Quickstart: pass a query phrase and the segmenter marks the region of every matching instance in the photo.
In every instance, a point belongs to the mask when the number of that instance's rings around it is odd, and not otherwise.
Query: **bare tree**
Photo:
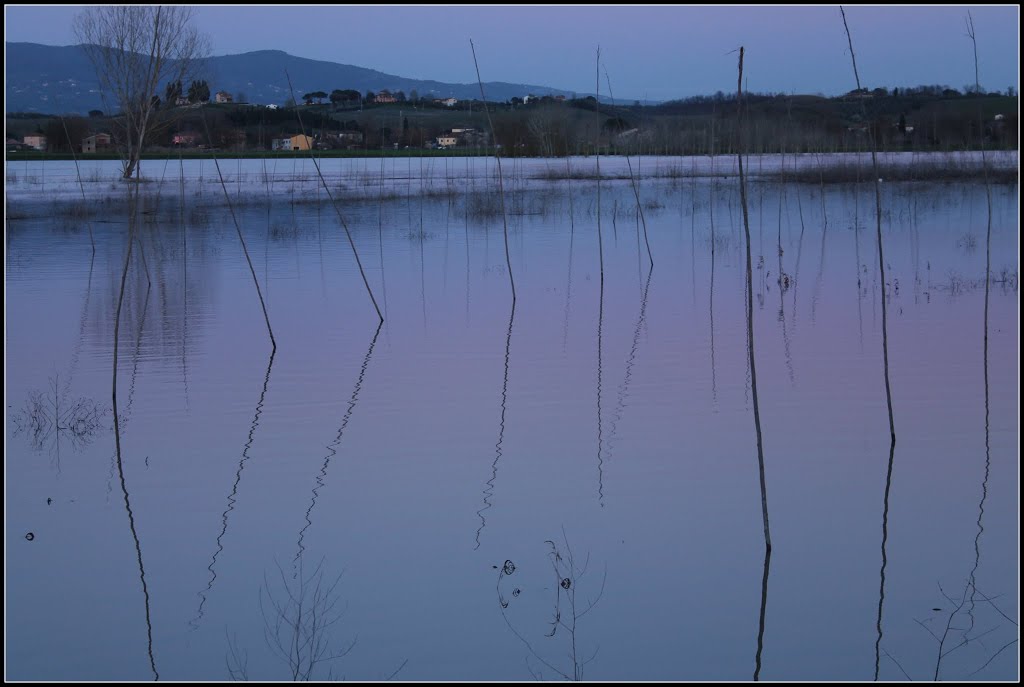
[[[76,36],[95,69],[104,97],[111,96],[120,111],[121,135],[118,142],[123,164],[123,177],[128,180],[135,173],[146,137],[158,126],[159,88],[171,82],[185,82],[194,79],[209,49],[209,41],[192,26],[193,8],[180,6],[103,6],[87,8],[75,18],[73,26]]]

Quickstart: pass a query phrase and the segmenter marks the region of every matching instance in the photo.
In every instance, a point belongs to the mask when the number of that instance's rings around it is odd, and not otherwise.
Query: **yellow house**
[[[310,150],[313,146],[313,141],[312,137],[299,134],[291,137],[291,150],[295,151],[298,150]]]

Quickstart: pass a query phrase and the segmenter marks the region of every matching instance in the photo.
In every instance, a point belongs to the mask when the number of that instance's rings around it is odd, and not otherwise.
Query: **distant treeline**
[[[1018,149],[1018,99],[1012,88],[1005,94],[962,91],[940,85],[904,88],[861,90],[838,96],[745,93],[744,127],[749,131],[745,144],[750,153],[866,151],[872,134],[881,150],[955,151],[977,148],[982,140],[989,149]],[[450,106],[424,99],[382,104],[351,97],[354,92],[335,90],[326,102],[278,108],[234,103],[160,107],[161,124],[147,141],[151,153],[186,147],[258,153],[271,150],[274,139],[299,135],[304,127],[317,149],[363,151],[447,147],[454,153],[488,146],[492,141],[482,101],[460,101]],[[736,97],[721,92],[653,105],[611,105],[592,97],[564,99],[548,96],[488,104],[493,118],[493,140],[505,156],[556,156],[604,153],[657,154],[734,154]],[[107,133],[118,139],[118,118],[95,111],[87,118],[29,114],[7,114],[9,153],[12,136],[45,135],[47,153],[68,153],[90,134]]]

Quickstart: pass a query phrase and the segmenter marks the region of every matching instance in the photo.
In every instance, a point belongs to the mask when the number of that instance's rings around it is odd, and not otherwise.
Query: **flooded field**
[[[757,168],[782,169],[781,158],[750,158],[749,217],[753,257],[753,333],[772,550],[766,558],[747,337],[743,213],[731,158],[712,170],[708,159],[640,160],[639,206],[621,160],[600,162],[609,179],[599,187],[579,158],[564,179],[565,161],[503,161],[514,304],[492,159],[387,159],[383,184],[379,160],[325,160],[325,171],[385,321],[380,324],[339,218],[309,162],[220,161],[231,206],[210,161],[144,161],[143,199],[118,328],[115,431],[112,385],[115,322],[130,221],[115,162],[83,167],[84,191],[70,162],[9,164],[6,258],[6,675],[15,680],[267,679],[472,680],[588,679],[603,680],[1014,680],[1018,677],[1019,483],[1019,187],[992,186],[991,285],[986,306],[986,191],[982,183],[882,183],[885,283],[879,276],[873,184],[787,184]],[[887,305],[888,360],[896,443],[891,452],[882,344],[882,299]],[[258,282],[277,346],[272,345],[252,277]]]

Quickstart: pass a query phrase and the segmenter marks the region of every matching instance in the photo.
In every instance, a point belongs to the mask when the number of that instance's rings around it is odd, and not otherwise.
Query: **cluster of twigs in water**
[[[283,592],[279,599],[271,592],[271,584],[264,574],[264,585],[260,588],[259,605],[264,623],[264,638],[271,652],[286,663],[293,681],[308,681],[314,679],[314,672],[319,665],[335,661],[347,655],[357,643],[355,639],[346,645],[333,648],[328,631],[342,618],[343,610],[337,610],[339,600],[337,589],[342,575],[325,580],[322,559],[308,576],[302,573],[300,559],[300,570],[295,582],[290,582],[279,564],[277,566]],[[233,680],[248,680],[247,652],[239,649],[234,641],[229,638],[229,652],[226,660],[229,673]],[[326,679],[332,679],[333,673],[330,669]]]
[[[510,630],[527,648],[532,656],[545,667],[565,680],[582,681],[584,667],[596,658],[598,648],[586,660],[579,654],[577,643],[578,622],[597,605],[603,595],[607,573],[606,569],[595,597],[578,602],[579,582],[586,574],[589,564],[589,555],[582,565],[578,565],[563,529],[565,556],[552,539],[545,542],[550,548],[548,555],[554,577],[554,608],[549,622],[550,630],[542,635],[546,639],[556,638],[560,629],[564,630],[563,634],[568,634],[569,648],[568,657],[572,662],[571,668],[557,665],[544,658],[529,639],[512,624],[506,612],[513,600],[522,594],[520,587],[514,587],[509,598],[502,593],[502,581],[515,573],[517,568],[511,560],[506,560],[502,566],[492,566],[499,571],[496,588],[500,610],[503,618]],[[535,679],[543,679],[543,668],[531,668],[528,660],[527,667]]]
[[[25,434],[35,450],[41,450],[51,438],[57,441],[66,437],[76,450],[86,447],[98,431],[104,428],[103,419],[110,410],[85,397],[72,398],[67,382],[61,387],[59,377],[49,378],[47,391],[32,391],[20,412],[13,415],[14,435]]]
[[[934,667],[926,670],[932,674],[922,679],[940,680],[943,660],[951,654],[972,644],[976,644],[984,649],[986,660],[978,668],[964,676],[964,679],[973,677],[986,668],[1004,651],[1018,642],[1018,637],[1014,636],[994,650],[984,644],[981,640],[999,630],[1004,622],[1017,628],[1019,624],[995,603],[1001,595],[989,596],[977,588],[970,579],[966,582],[962,596],[958,599],[946,592],[941,583],[937,584],[940,594],[951,607],[943,622],[941,615],[936,615],[923,620],[914,618],[915,622],[935,640],[937,647]],[[992,609],[1002,620],[992,619],[998,624],[983,630],[977,626],[983,603]],[[914,680],[901,662],[888,651],[883,650],[884,655],[894,663],[907,680]],[[937,618],[941,621],[937,631],[928,625]],[[936,607],[931,610],[937,614],[946,614],[947,609]]]
[[[951,270],[948,283],[938,283],[931,286],[937,290],[945,291],[952,295],[963,293],[982,288],[986,288],[986,281],[984,277],[974,279],[966,278]],[[1010,290],[1017,291],[1019,283],[1019,273],[1004,266],[1000,273],[989,275],[987,285],[998,284],[1006,291]]]
[[[337,589],[343,573],[326,579],[323,558],[308,576],[304,574],[300,557],[298,574],[291,581],[275,560],[283,593],[272,593],[271,584],[265,573],[259,596],[259,606],[264,624],[264,639],[271,653],[287,664],[292,681],[329,680],[337,679],[332,667],[328,667],[327,675],[321,678],[314,675],[320,665],[328,665],[348,655],[357,643],[355,638],[346,644],[334,645],[329,632],[344,616],[344,608],[338,609],[340,599]],[[248,652],[238,647],[236,639],[229,635],[226,662],[230,678],[235,681],[248,680]],[[407,665],[405,660],[384,680],[392,680]]]

